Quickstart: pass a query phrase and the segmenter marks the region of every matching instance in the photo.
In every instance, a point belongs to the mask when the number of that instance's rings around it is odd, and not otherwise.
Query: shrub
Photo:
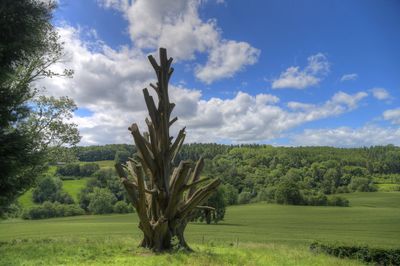
[[[276,188],[274,187],[268,187],[263,189],[257,194],[258,201],[261,201],[274,202],[275,198],[275,194]]]
[[[400,265],[400,249],[391,249],[373,248],[365,246],[344,246],[336,244],[322,244],[318,242],[315,242],[310,245],[310,250],[314,252],[321,252],[329,254],[337,257],[344,258],[348,258],[355,259],[363,261],[367,263],[372,263],[378,265]]]
[[[87,188],[89,187],[84,187],[78,194],[78,196],[79,206],[86,211],[89,211],[88,207],[90,202],[90,193],[94,190],[92,189]],[[89,180],[88,184],[90,182]]]
[[[42,219],[56,217],[61,217],[81,215],[84,214],[84,210],[77,205],[73,204],[62,204],[58,202],[51,203],[53,202],[46,201],[41,205],[32,207],[24,211],[22,215],[22,219]]]
[[[225,185],[220,185],[224,187],[225,193],[224,198],[225,196],[225,201],[227,204],[228,205],[234,205],[238,203],[238,191],[233,185],[229,184],[223,184]]]
[[[80,167],[78,163],[71,163],[69,164],[68,164],[60,166],[57,167],[56,174],[64,176],[80,176]]]
[[[5,210],[5,211],[1,217],[0,215],[0,218],[16,218],[21,216],[22,210],[22,209],[19,202],[18,201],[14,201],[16,202],[10,204]]]
[[[33,201],[37,203],[42,203],[45,201],[52,201],[52,202],[56,201],[58,196],[61,191],[62,186],[62,182],[59,178],[55,177],[46,176],[39,180],[39,181],[37,185],[33,190]]]
[[[245,204],[249,203],[252,197],[250,192],[243,192],[239,194],[238,199],[238,203],[241,204]]]
[[[275,199],[277,203],[284,204],[288,204],[297,205],[302,204],[302,197],[298,186],[297,183],[290,181],[285,181],[277,185],[277,187],[275,193]]]
[[[82,177],[74,176],[59,176],[60,179],[64,181],[67,180],[78,180]]]
[[[115,196],[111,193],[109,189],[105,188],[101,188],[95,187],[92,193],[90,193],[89,198],[90,198],[90,202],[88,206],[88,210],[92,213],[97,214],[113,213],[113,206],[114,204],[117,200]]]
[[[84,176],[91,176],[97,171],[101,169],[97,163],[87,163],[82,165],[81,164],[79,171],[79,175],[83,177]]]
[[[63,204],[73,204],[74,202],[73,198],[66,192],[64,191],[60,191],[62,192],[59,192],[56,198],[56,201]]]
[[[127,203],[123,201],[118,201],[114,204],[113,209],[114,213],[128,213],[133,211],[133,209],[130,204]]]
[[[328,205],[333,206],[337,206],[348,207],[349,205],[349,200],[348,200],[345,198],[338,196],[335,196],[331,197],[328,201]]]
[[[315,193],[317,194],[312,194],[304,196],[303,195],[303,200],[306,205],[317,206],[325,206],[328,204],[328,200],[327,196],[320,192]]]
[[[347,186],[341,186],[337,188],[336,189],[335,193],[348,193],[350,192]]]
[[[372,182],[371,179],[363,177],[353,177],[350,184],[349,183],[349,187],[352,191],[365,192],[369,192],[376,191],[377,189]]]
[[[42,203],[46,201],[55,202],[57,201],[64,204],[72,204],[75,202],[70,195],[64,191],[62,191],[62,181],[57,177],[53,177],[47,176],[42,178],[34,189],[32,196],[34,202],[38,203]]]

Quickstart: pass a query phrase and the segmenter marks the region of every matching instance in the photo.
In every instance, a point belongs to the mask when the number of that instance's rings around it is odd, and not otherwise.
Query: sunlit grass
[[[357,261],[340,259],[321,254],[313,254],[305,247],[289,247],[284,245],[270,244],[243,244],[238,247],[229,243],[222,245],[216,245],[212,243],[198,244],[193,244],[194,253],[178,251],[156,255],[146,250],[135,247],[138,240],[130,237],[75,238],[60,237],[58,238],[46,238],[18,240],[1,243],[0,250],[1,255],[0,265],[336,265],[363,265]]]

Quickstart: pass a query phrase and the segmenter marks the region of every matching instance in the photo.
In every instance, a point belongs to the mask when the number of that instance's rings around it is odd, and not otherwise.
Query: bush
[[[268,187],[263,189],[258,193],[257,197],[258,201],[274,202],[275,198],[275,194],[276,188],[274,187]]]
[[[82,177],[76,176],[59,176],[60,179],[64,181],[67,180],[78,180]]]
[[[353,177],[350,184],[349,183],[349,187],[352,191],[365,192],[372,192],[377,190],[376,186],[373,184],[371,179],[363,177]]]
[[[228,184],[221,185],[224,187],[225,193],[224,198],[225,196],[225,201],[227,204],[228,205],[234,205],[238,203],[238,191],[233,185],[229,184]]]
[[[117,200],[115,196],[111,193],[109,189],[105,188],[101,188],[95,187],[92,193],[89,194],[90,204],[89,202],[88,209],[89,211],[94,214],[101,214],[112,213],[113,211],[113,206],[114,204]]]
[[[79,171],[79,175],[83,177],[86,176],[86,177],[91,176],[100,169],[99,165],[96,163],[87,163],[82,165],[81,164]]]
[[[329,245],[315,242],[310,245],[310,250],[314,252],[321,252],[325,253],[341,258],[348,258],[360,260],[367,263],[372,263],[378,265],[400,265],[400,249],[391,249],[371,248],[366,246],[362,247],[358,246],[349,246],[335,245],[331,244]]]
[[[114,204],[113,208],[113,212],[116,213],[128,213],[133,212],[133,208],[132,205],[127,203],[123,201],[118,201]]]
[[[342,193],[348,193],[350,192],[347,186],[341,186],[335,189],[337,190],[334,192],[339,194]]]
[[[22,210],[22,209],[19,202],[18,201],[14,201],[16,202],[10,204],[5,210],[2,216],[0,216],[0,220],[2,218],[16,218],[21,216]]]
[[[328,201],[328,205],[331,206],[337,206],[348,207],[349,205],[349,200],[348,200],[345,198],[338,196],[335,196],[331,197]]]
[[[56,198],[56,201],[63,204],[74,204],[74,200],[73,199],[67,192],[63,191],[59,192]]]
[[[320,192],[317,192],[319,193],[303,196],[303,200],[306,205],[317,206],[325,206],[328,204],[328,200],[327,196]]]
[[[79,206],[86,211],[89,211],[88,207],[90,202],[90,194],[93,190],[93,188],[91,189],[87,187],[84,187],[78,194],[78,196]],[[89,180],[88,184],[90,182]]]
[[[92,175],[100,169],[99,165],[96,163],[88,163],[81,165],[77,163],[72,163],[70,164],[63,165],[57,167],[56,174],[65,177],[69,177],[73,179],[79,179],[79,177],[87,177]]]
[[[275,199],[277,203],[282,204],[286,204],[297,205],[302,204],[302,197],[298,186],[297,183],[290,181],[285,181],[277,185],[277,187],[275,193]]]
[[[238,204],[245,204],[249,203],[252,197],[250,192],[243,192],[239,194],[238,199]]]
[[[33,201],[36,203],[42,203],[45,201],[49,201],[53,202],[56,201],[61,191],[62,186],[62,182],[59,178],[47,176],[46,176],[39,180],[39,181],[37,185],[33,190]]]
[[[32,207],[24,211],[22,215],[22,219],[42,219],[56,217],[61,217],[81,215],[84,214],[84,210],[77,205],[73,204],[62,204],[58,202],[51,203],[53,202],[46,201],[41,205]]]
[[[62,181],[57,177],[53,177],[47,176],[42,178],[37,185],[33,190],[32,198],[34,202],[38,203],[42,203],[46,201],[55,202],[59,202],[65,204],[72,204],[75,202],[70,195],[64,191],[62,191]]]
[[[80,176],[80,167],[78,163],[69,163],[71,164],[61,165],[63,166],[58,166],[56,170],[56,174],[64,176]]]

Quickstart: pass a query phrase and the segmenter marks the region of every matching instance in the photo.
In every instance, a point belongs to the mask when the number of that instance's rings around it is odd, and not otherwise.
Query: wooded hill
[[[182,151],[176,158],[177,162],[188,159],[195,161],[202,156],[205,160],[204,176],[220,177],[224,184],[221,189],[228,204],[245,203],[252,201],[267,201],[288,204],[319,205],[346,205],[345,199],[336,198],[330,203],[325,195],[358,191],[377,191],[376,183],[395,184],[400,184],[400,148],[392,145],[357,148],[309,147],[275,147],[268,145],[239,145],[199,144],[195,143],[183,145]],[[77,147],[71,150],[80,161],[92,161],[116,159],[121,161],[134,154],[136,148],[132,145],[106,145],[104,146],[95,146]]]

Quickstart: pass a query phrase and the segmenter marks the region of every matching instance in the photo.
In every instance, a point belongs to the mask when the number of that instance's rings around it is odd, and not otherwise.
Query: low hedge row
[[[76,204],[62,204],[58,202],[54,202],[54,203],[46,201],[43,204],[29,208],[23,212],[22,217],[24,219],[43,219],[55,217],[63,217],[81,215],[85,213],[83,209],[78,205]]]
[[[345,258],[356,259],[364,262],[371,263],[378,265],[400,265],[400,249],[391,249],[373,248],[366,246],[347,246],[336,244],[324,244],[317,242],[315,242],[310,245],[310,250],[314,252],[321,252],[325,253],[341,258]]]

